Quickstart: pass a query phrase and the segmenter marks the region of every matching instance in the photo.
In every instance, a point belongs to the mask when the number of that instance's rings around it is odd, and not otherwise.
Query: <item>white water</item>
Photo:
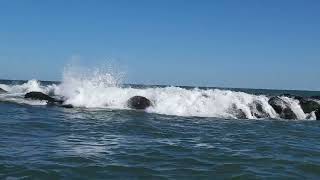
[[[64,104],[71,104],[76,107],[95,108],[128,109],[127,104],[127,100],[132,97],[137,95],[145,97],[152,101],[153,106],[146,109],[146,112],[170,115],[185,116],[213,117],[226,118],[237,118],[237,113],[236,109],[240,110],[250,119],[258,118],[254,115],[260,112],[253,105],[255,101],[262,105],[263,112],[271,118],[279,118],[278,115],[268,103],[269,97],[262,95],[253,95],[245,93],[226,90],[213,89],[209,90],[203,90],[195,88],[190,90],[177,87],[151,88],[137,89],[139,88],[125,88],[121,87],[121,79],[111,73],[95,71],[85,73],[67,70],[64,74],[62,83],[58,85],[43,86],[37,80],[31,80],[24,84],[20,85],[8,85],[0,84],[0,87],[10,93],[0,95],[1,100],[15,101],[19,103],[23,103],[41,105],[45,105],[44,102],[25,100],[22,98],[25,93],[33,91],[37,91],[62,97],[66,100]],[[281,97],[285,102],[289,104],[292,109],[299,119],[315,119],[314,114],[310,115],[304,113],[300,106],[298,101],[287,97]]]

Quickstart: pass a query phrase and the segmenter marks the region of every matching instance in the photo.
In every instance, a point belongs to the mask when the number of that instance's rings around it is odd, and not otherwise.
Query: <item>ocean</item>
[[[240,89],[206,88],[163,86],[123,85],[110,77],[72,77],[64,78],[62,82],[18,81],[0,81],[0,88],[7,92],[0,94],[0,179],[161,179],[316,179],[320,179],[320,124],[314,112],[305,113],[297,100],[282,94],[296,95],[305,98],[320,95],[318,91],[296,91]],[[58,106],[48,106],[46,102],[24,98],[25,94],[33,91],[41,92],[63,100],[65,104],[70,104],[74,108],[65,108]],[[279,96],[290,108],[296,119],[284,119],[268,104],[272,96]],[[134,96],[143,96],[151,101],[152,105],[144,110],[135,110],[128,107],[127,100]],[[253,102],[259,102],[261,108],[252,107]]]

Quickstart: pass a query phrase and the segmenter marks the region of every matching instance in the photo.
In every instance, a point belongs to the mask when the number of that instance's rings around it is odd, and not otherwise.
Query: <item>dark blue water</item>
[[[23,96],[31,85],[25,86],[26,81],[4,81],[0,80],[0,84],[6,84],[11,86],[13,92],[2,94],[0,102],[0,179],[129,179],[280,179],[320,179],[320,121],[310,120],[294,120],[268,119],[252,120],[171,116],[128,110],[81,108],[68,109],[23,102]],[[250,89],[231,89],[235,91],[240,91],[252,94],[277,95],[287,93],[307,97],[319,95],[319,92],[313,91],[254,90]],[[58,82],[40,82],[45,88]],[[145,88],[146,86],[134,85],[121,85],[124,87]],[[18,92],[12,85],[21,85]],[[193,87],[182,87],[191,91]],[[147,86],[149,88],[162,86]]]
[[[320,179],[320,121],[288,120],[232,120],[209,118],[167,116],[134,111],[116,110],[99,110],[69,109],[41,106],[22,105],[2,102],[0,106],[0,179],[7,179],[141,179],[201,179],[226,178],[236,179],[287,178],[300,179],[304,178],[313,179]]]

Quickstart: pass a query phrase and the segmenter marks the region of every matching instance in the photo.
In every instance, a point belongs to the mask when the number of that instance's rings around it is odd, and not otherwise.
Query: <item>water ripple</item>
[[[186,118],[127,111],[110,111],[77,109],[67,110],[56,108],[50,108],[21,106],[10,104],[1,104],[0,121],[0,179],[7,179],[133,179],[206,179],[212,177],[217,177],[231,179],[267,179],[271,178],[316,179],[320,178],[320,147],[319,138],[320,124],[315,121],[305,121],[243,120],[229,120],[210,118]]]

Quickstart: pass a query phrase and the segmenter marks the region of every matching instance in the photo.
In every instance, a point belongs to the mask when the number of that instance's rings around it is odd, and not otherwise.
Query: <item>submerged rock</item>
[[[318,109],[320,109],[320,104],[317,102],[311,99],[315,99],[320,98],[319,96],[312,96],[310,100],[310,98],[306,98],[299,96],[292,95],[288,94],[284,94],[281,96],[285,96],[293,99],[298,100],[301,107],[304,112],[304,113],[308,113],[308,114]]]
[[[279,96],[284,96],[289,98],[299,100],[300,101],[304,99],[303,97],[295,95],[289,94],[283,94]]]
[[[65,102],[60,100],[56,100],[54,101],[48,101],[47,104],[49,106],[56,106],[66,108],[73,108],[73,105],[69,104],[62,104]]]
[[[306,100],[304,99],[300,101],[300,105],[302,109],[305,113],[310,113],[319,109],[320,109],[320,104],[318,102],[311,100]]]
[[[306,101],[307,98],[308,100],[308,98],[300,96],[289,94],[283,94],[278,97],[284,96],[292,99],[297,100],[300,102],[302,101]]]
[[[320,109],[318,109],[316,111],[315,110],[316,120],[320,120]]]
[[[263,109],[263,104],[259,101],[252,101],[254,102],[249,105],[251,112],[252,116],[256,117],[257,118],[266,118],[270,117],[268,113]]]
[[[254,101],[248,105],[250,109],[251,115],[246,113],[246,112],[244,109],[240,108],[235,104],[233,104],[229,107],[228,112],[230,113],[238,119],[243,119],[258,118],[266,118],[270,117],[268,113],[264,110],[262,102],[258,101]]]
[[[309,98],[313,99],[320,100],[320,96],[312,96]]]
[[[246,114],[242,109],[238,108],[236,104],[231,104],[233,105],[229,108],[228,112],[229,110],[229,114],[230,113],[238,119],[248,119],[247,115]]]
[[[141,110],[145,109],[151,106],[151,101],[148,99],[142,96],[135,96],[131,98],[130,98],[127,103],[128,107],[133,108],[131,109],[136,109]]]
[[[273,108],[280,117],[284,119],[297,119],[297,115],[294,113],[290,107],[290,105],[279,97],[275,96],[277,97],[274,97],[270,98],[268,102]]]
[[[29,99],[38,100],[51,102],[55,102],[57,101],[53,98],[41,92],[30,92],[26,94],[25,94],[24,98]]]
[[[234,111],[235,115],[237,118],[238,119],[248,119],[248,118],[245,113],[242,109],[237,109],[235,110]]]
[[[59,100],[49,96],[41,92],[30,92],[25,95],[26,100],[27,99],[31,99],[36,100],[47,101],[47,105],[50,106],[57,106],[67,108],[73,108],[73,106],[68,104],[63,104],[64,102],[63,100]]]
[[[1,88],[0,89],[0,94],[5,93],[7,93],[7,91],[6,91]]]
[[[73,108],[74,108],[74,106],[70,104],[64,104],[60,105],[60,107],[66,108],[70,108],[68,109]]]

